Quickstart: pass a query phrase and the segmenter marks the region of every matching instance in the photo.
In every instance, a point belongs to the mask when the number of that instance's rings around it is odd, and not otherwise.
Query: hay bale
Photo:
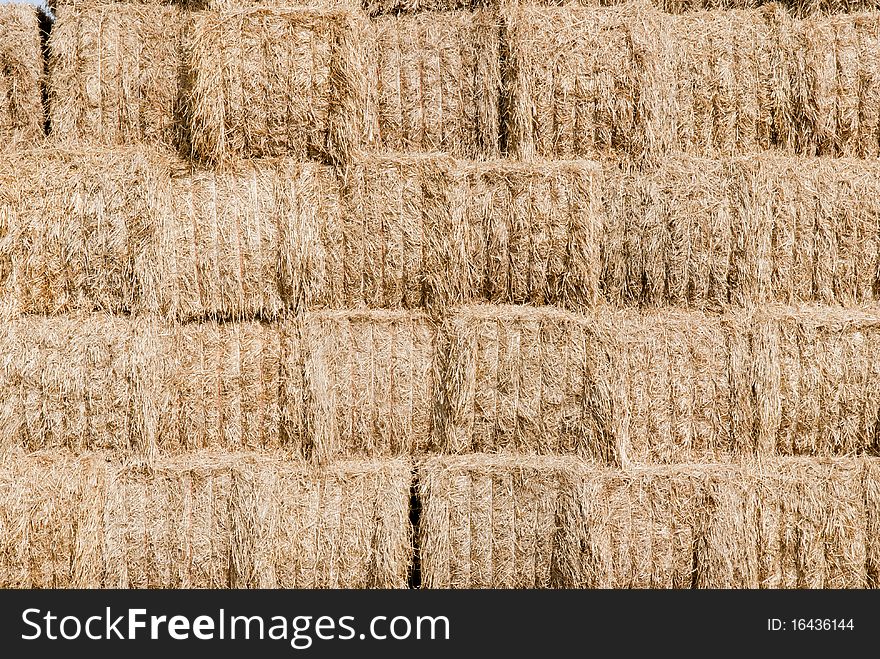
[[[75,458],[63,453],[59,455],[47,452],[23,457],[5,458],[0,465],[0,588],[88,588],[101,584],[102,570],[101,564],[103,508],[95,503],[102,501],[106,486],[107,468],[101,456]]]
[[[783,458],[772,461],[715,470],[710,480],[697,529],[699,538],[696,549],[696,588],[864,588],[866,583],[866,537],[867,517],[863,476],[865,464],[861,459],[816,460]]]
[[[298,357],[297,336],[285,324],[264,324],[256,322],[224,323],[209,321],[172,326],[162,330],[163,371],[157,376],[161,409],[158,444],[161,453],[172,454],[202,449],[253,450],[287,446],[295,450],[301,440],[297,426],[283,424],[291,413],[286,404],[296,405],[303,395],[298,369],[290,369],[286,362],[292,351]]]
[[[362,113],[367,99],[362,55],[363,27],[357,13],[339,10],[287,9],[254,9],[225,12],[201,12],[196,15],[185,45],[187,74],[184,116],[192,156],[213,164],[238,157],[290,156],[297,159],[320,159],[334,164],[347,162],[353,150],[360,144],[364,131]]]
[[[499,154],[499,99],[501,92],[500,47],[498,19],[494,12],[479,10],[475,12],[432,12],[403,16],[381,17],[372,22],[368,61],[368,78],[371,82],[368,113],[372,146],[380,150],[408,152],[444,152],[457,157],[477,159],[495,156]]]
[[[49,149],[40,149],[0,157],[0,296],[22,313],[52,314],[65,312],[98,310],[119,313],[132,311],[139,305],[144,284],[140,278],[146,254],[152,242],[154,229],[152,205],[160,184],[147,153],[128,149],[110,152],[103,150],[72,152]]]
[[[811,154],[839,156],[875,157],[880,155],[880,108],[880,66],[875,55],[880,47],[880,17],[876,12],[836,16],[808,18],[800,22],[796,47],[792,55],[798,70],[795,89],[795,118],[802,127],[799,142],[799,151]]]
[[[643,305],[654,306],[674,305],[718,308],[727,303],[732,295],[730,271],[735,265],[736,248],[741,240],[748,240],[752,234],[739,228],[740,208],[737,203],[731,161],[673,157],[664,159],[658,167],[642,173],[624,171],[611,166],[604,189],[606,220],[602,243],[601,281],[604,297],[615,306]]]
[[[505,127],[508,151],[518,159],[591,157],[617,154],[637,159],[668,148],[669,130],[664,114],[669,110],[672,79],[666,63],[670,58],[668,21],[662,13],[638,3],[619,7],[590,9],[577,7],[551,8],[522,7],[506,12],[502,32],[507,51]]]
[[[761,451],[786,455],[809,455],[828,456],[876,452],[880,429],[880,373],[874,357],[878,349],[880,318],[876,312],[829,308],[768,308],[756,313],[752,320],[752,361],[754,365],[754,394],[759,414],[756,427]]]
[[[138,460],[151,459],[157,443],[157,420],[155,414],[154,393],[147,384],[152,374],[161,370],[161,355],[154,326],[150,322],[100,314],[85,316],[66,316],[50,317],[26,316],[6,321],[0,338],[3,345],[0,378],[3,402],[0,412],[3,451],[35,451],[50,448],[66,448],[77,452],[98,449],[112,449]]]
[[[232,556],[232,586],[254,588],[405,588],[412,557],[412,530],[409,519],[411,468],[405,460],[378,462],[343,462],[317,470],[281,460],[259,459],[236,469],[231,517],[236,536]]]
[[[178,8],[154,4],[129,4],[123,12],[111,5],[60,8],[49,39],[50,54],[48,87],[52,136],[59,142],[110,145],[117,145],[141,142],[175,145],[179,140],[177,125],[181,64],[180,42],[187,20]]]
[[[769,154],[718,160],[684,157],[665,158],[657,167],[638,173],[609,168],[605,190],[606,211],[601,282],[604,298],[616,305],[683,305],[716,309],[730,303],[749,306],[775,301],[790,304],[806,302],[861,304],[875,300],[878,291],[880,216],[876,162],[860,159],[795,157]]]
[[[675,93],[672,112],[677,128],[676,140],[679,150],[700,155],[728,155],[763,151],[777,146],[779,128],[790,120],[790,100],[787,96],[788,71],[784,43],[791,26],[787,14],[775,3],[758,9],[687,13],[670,21],[670,35],[673,41]]]
[[[455,206],[458,163],[444,156],[430,155],[383,154],[359,156],[352,164],[343,186],[344,210],[342,214],[342,252],[339,256],[341,272],[333,273],[339,281],[336,286],[344,293],[339,306],[399,307],[442,306],[474,294],[468,280],[471,252],[476,247],[468,240],[475,230],[461,222]]]
[[[396,311],[326,311],[310,313],[302,319],[300,325],[305,393],[303,404],[306,438],[305,453],[321,462],[333,457],[406,455],[425,451],[429,446],[429,427],[434,380],[433,375],[435,329],[433,323],[421,314]]]
[[[0,59],[3,63],[0,73],[0,147],[4,150],[35,142],[43,137],[44,108],[42,99],[43,65],[40,29],[40,13],[36,7],[21,4],[0,6]]]
[[[419,491],[422,507],[419,529],[422,584],[428,588],[547,588],[551,586],[551,567],[557,528],[557,501],[561,482],[567,470],[583,468],[581,461],[559,457],[493,456],[475,454],[459,457],[438,457],[427,460],[418,467]]]
[[[509,449],[527,453],[577,453],[613,462],[619,459],[622,448],[615,445],[615,439],[622,431],[614,425],[618,419],[614,396],[603,376],[609,367],[608,340],[602,336],[602,328],[586,319],[550,307],[534,308],[498,305],[460,307],[443,325],[439,347],[433,425],[434,444],[443,451],[451,453],[490,452]]]
[[[100,581],[90,586],[108,588],[230,588],[231,558],[237,529],[233,527],[230,512],[236,462],[234,454],[221,456],[195,454],[159,463],[150,471],[117,465],[112,481],[108,484],[100,531],[106,548],[100,557],[105,573]]]
[[[684,465],[624,472],[605,470],[569,470],[560,492],[558,517],[560,526],[553,562],[553,586],[563,588],[693,588],[697,570],[695,551],[699,543],[699,520],[712,467]]]
[[[768,298],[788,304],[812,301],[853,305],[874,301],[880,291],[880,217],[878,177],[880,171],[872,160],[767,157],[756,159],[747,174],[746,213],[753,215],[746,223],[759,231],[761,249],[752,260],[762,266],[756,277],[758,292],[749,297]]]
[[[426,306],[438,312],[451,304],[472,301],[556,303],[572,307],[590,306],[597,298],[599,260],[601,172],[594,163],[582,161],[517,164],[502,161],[472,162],[453,161],[443,155],[388,155],[359,157],[350,167],[344,188],[345,210],[344,302],[349,306],[406,307]]]
[[[465,208],[465,227],[479,227],[480,234],[467,238],[480,250],[469,269],[474,288],[484,290],[484,299],[495,303],[553,304],[576,309],[590,308],[597,302],[604,217],[601,192],[604,183],[602,171],[596,164],[588,161],[553,161],[523,164],[498,161],[464,166],[465,199],[454,206]],[[472,248],[466,244],[465,251],[469,253]]]
[[[144,308],[178,320],[213,318],[230,319],[273,319],[289,309],[321,304],[336,305],[341,300],[336,274],[342,265],[339,186],[331,169],[320,165],[284,160],[257,164],[243,163],[219,172],[194,172],[165,181],[165,197],[154,204],[157,226],[152,258],[146,260],[144,277],[153,283],[145,293]]]

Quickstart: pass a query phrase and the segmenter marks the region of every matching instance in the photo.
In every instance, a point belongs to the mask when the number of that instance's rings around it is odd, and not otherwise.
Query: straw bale
[[[235,534],[229,513],[233,491],[234,454],[220,457],[196,454],[163,462],[150,471],[118,465],[106,492],[101,531],[106,548],[101,557],[105,572],[104,579],[90,586],[112,588],[222,588],[230,586],[231,555]]]
[[[742,230],[739,224],[742,214],[736,200],[735,182],[732,175],[733,163],[725,160],[674,157],[664,159],[657,168],[643,173],[628,172],[609,168],[604,193],[606,209],[605,228],[602,238],[602,288],[605,298],[615,306],[639,305],[662,306],[669,304],[716,308],[727,303],[731,295],[731,270],[737,263],[734,257],[739,240],[749,240],[753,234]]]
[[[460,307],[444,324],[438,349],[438,371],[433,422],[434,443],[443,451],[453,453],[507,450],[530,453],[579,453],[615,462],[623,451],[614,442],[623,433],[615,424],[621,416],[615,406],[617,401],[605,375],[611,359],[608,350],[611,342],[600,333],[604,329],[586,319],[549,307],[533,308],[498,305]]]
[[[345,163],[364,136],[363,113],[367,99],[363,62],[363,26],[357,13],[340,10],[258,8],[225,12],[197,12],[185,46],[187,74],[184,115],[191,152],[196,159],[213,163],[240,157],[290,156],[297,159],[318,159],[334,164]]]
[[[435,331],[433,323],[423,314],[398,311],[324,311],[307,314],[301,321],[304,379],[304,426],[307,439],[303,452],[321,462],[334,457],[393,455],[405,455],[426,450],[429,445],[431,398],[434,388],[433,374]]]
[[[404,459],[379,462],[342,462],[317,470],[284,461],[255,460],[250,464],[242,464],[236,471],[231,516],[235,537],[232,559],[232,586],[254,588],[405,588],[412,557],[412,530],[409,519],[411,467]]]
[[[880,290],[880,260],[878,244],[880,217],[877,163],[864,159],[796,157],[767,154],[762,156],[718,159],[667,157],[654,169],[637,173],[609,169],[603,195],[606,209],[601,278],[602,292],[608,301],[619,306],[635,304],[657,306],[669,304],[715,308],[729,304],[750,305],[776,301],[789,304],[808,302],[859,304],[873,301]]]
[[[670,36],[667,19],[661,13],[639,2],[620,7],[602,8],[544,8],[527,6],[506,12],[502,32],[506,49],[505,128],[510,153],[519,159],[591,157],[598,155],[622,154],[636,159],[668,147],[669,131],[664,115],[669,109],[672,79],[668,70]]]
[[[473,286],[483,288],[486,301],[498,303],[554,304],[574,309],[591,307],[597,302],[604,217],[602,205],[603,172],[597,164],[589,161],[551,161],[525,164],[495,161],[487,163],[474,163],[464,168],[466,199],[455,202],[455,207],[465,207],[464,229],[479,228],[480,234],[466,237],[469,243],[479,238],[468,274]],[[472,247],[466,243],[465,252],[470,254]],[[456,220],[455,227],[463,226]]]
[[[113,449],[140,460],[150,459],[155,452],[157,428],[154,391],[148,386],[152,374],[161,371],[161,356],[154,326],[150,322],[99,314],[83,316],[62,316],[54,317],[24,316],[6,321],[0,334],[2,361],[0,380],[3,401],[0,412],[4,453],[13,450],[33,451],[48,448],[67,448],[77,452],[96,449]]]
[[[551,586],[551,566],[557,529],[557,500],[561,483],[567,470],[579,468],[581,463],[570,458],[551,457],[495,456],[474,454],[460,457],[436,457],[425,461],[418,467],[419,489],[422,506],[419,528],[422,584],[428,588],[546,588]]]
[[[697,587],[730,588],[862,588],[866,585],[866,572],[868,515],[863,478],[865,463],[858,459],[824,460],[795,458],[744,466],[715,480],[705,503],[706,516],[697,553]]]
[[[880,346],[880,317],[875,310],[820,308],[768,308],[757,311],[751,321],[751,336],[754,390],[757,412],[756,426],[759,449],[762,453],[832,456],[876,451],[880,416],[880,368],[875,357]]]
[[[61,143],[84,143],[115,145],[143,142],[175,145],[178,141],[178,106],[182,59],[179,45],[187,20],[178,8],[154,4],[130,4],[122,11],[112,5],[59,8],[49,41],[50,54],[48,87],[52,136]]]
[[[455,187],[458,163],[444,156],[430,155],[385,154],[361,156],[353,162],[343,187],[344,207],[341,230],[343,251],[339,256],[341,281],[335,286],[345,292],[338,306],[400,307],[440,306],[474,295],[471,282],[467,280],[471,253],[475,248],[475,230],[460,221]]]
[[[138,275],[153,237],[152,204],[159,183],[145,152],[126,149],[110,152],[99,150],[68,152],[49,148],[0,156],[0,296],[22,313],[52,314],[78,310],[120,312],[131,311],[139,301],[143,284]]]
[[[0,85],[0,149],[18,148],[23,144],[35,142],[43,137],[44,110],[42,98],[43,67],[39,10],[32,6],[19,4],[0,6]]]
[[[791,21],[779,5],[770,4],[758,9],[686,13],[669,22],[673,42],[675,93],[672,112],[675,119],[677,146],[683,151],[700,155],[728,155],[768,150],[777,145],[779,128],[790,120],[787,94],[788,73],[784,44],[791,29]]]
[[[692,588],[696,577],[696,549],[699,543],[700,516],[712,468],[692,465],[677,466],[621,472],[606,470],[568,470],[559,498],[559,532],[553,560],[553,586],[566,588]]]
[[[158,215],[153,258],[145,261],[145,276],[155,284],[145,291],[144,306],[165,316],[182,320],[211,318],[275,318],[287,309],[318,304],[334,305],[341,301],[337,272],[342,268],[339,185],[331,169],[320,165],[286,160],[256,164],[242,163],[219,172],[198,172],[171,178],[164,188],[166,196],[155,204],[154,212]]]
[[[296,405],[302,396],[302,383],[299,370],[286,363],[292,352],[295,360],[299,357],[296,332],[284,324],[264,324],[256,322],[226,323],[207,321],[168,327],[163,330],[162,343],[164,353],[163,370],[158,377],[160,414],[159,449],[164,453],[175,453],[203,449],[269,449],[289,445],[294,450],[301,440],[301,430],[295,425],[282,425],[290,412],[286,404]]]
[[[100,533],[104,509],[95,503],[102,500],[106,485],[106,466],[100,457],[75,458],[64,454],[59,456],[46,452],[13,459],[5,458],[0,465],[0,588],[84,588],[100,584],[101,572],[100,562],[103,538]]]
[[[403,16],[381,17],[372,22],[368,62],[371,85],[368,112],[372,146],[379,150],[413,152],[441,151],[457,157],[476,159],[496,156],[499,152],[499,100],[501,91],[500,47],[498,18],[494,12],[479,10],[475,12],[429,12]]]
[[[877,157],[880,153],[880,108],[880,67],[876,55],[880,45],[880,15],[870,12],[804,19],[800,24],[796,49],[792,55],[798,70],[795,98],[795,118],[801,126],[799,150],[811,154],[838,156]]]

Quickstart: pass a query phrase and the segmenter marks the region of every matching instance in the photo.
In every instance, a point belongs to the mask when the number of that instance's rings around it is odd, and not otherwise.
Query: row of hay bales
[[[434,11],[477,10],[487,8],[497,9],[518,5],[551,6],[569,5],[595,7],[623,4],[630,0],[158,0],[162,4],[173,5],[192,10],[209,9],[218,10],[240,8],[256,5],[267,7],[342,7],[350,9],[362,9],[372,16]],[[779,2],[795,15],[802,16],[873,10],[880,8],[878,0],[783,0]],[[651,4],[669,13],[684,13],[699,10],[724,9],[749,9],[768,4],[769,0],[651,0]],[[49,0],[49,6],[56,10],[60,7],[79,7],[114,2],[152,3],[157,0]]]
[[[341,458],[484,452],[580,455],[610,465],[734,461],[754,456],[796,455],[833,456],[880,453],[880,311],[777,307],[714,315],[692,312],[600,312],[588,317],[554,309],[486,305],[459,308],[438,325],[426,315],[402,311],[322,311],[279,322],[212,322],[176,324],[106,315],[21,317],[5,320],[0,338],[0,433],[5,454],[64,447],[78,452],[112,448],[135,462],[151,464],[162,457],[202,449],[251,450],[282,449],[294,460],[328,462]]]
[[[329,166],[286,159],[236,165],[219,172],[191,171],[182,160],[139,148],[80,150],[41,149],[0,156],[0,302],[20,312],[46,314],[93,310],[158,315],[172,319],[271,319],[312,308],[424,308],[436,314],[451,305],[473,302],[551,304],[574,310],[590,310],[598,305],[655,307],[671,305],[710,309],[766,303],[871,304],[880,297],[880,166],[873,160],[768,156],[726,159],[668,158],[653,170],[634,172],[592,161],[546,161],[531,163],[457,161],[446,156],[389,154],[358,158],[341,178]]]
[[[648,160],[676,151],[697,155],[735,155],[771,149],[794,153],[867,157],[880,155],[880,67],[874,54],[880,46],[880,12],[794,18],[775,3],[755,9],[671,14],[634,2],[618,7],[521,7],[407,14],[369,19],[353,10],[261,8],[230,11],[191,11],[159,4],[61,6],[49,40],[48,101],[53,139],[65,144],[165,143],[201,161],[215,164],[243,157],[287,156],[346,165],[360,150],[424,152],[441,151],[462,158],[493,158],[503,153],[518,159],[612,156]],[[32,107],[39,107],[39,40],[35,15],[30,30],[34,47],[24,52],[23,89]]]
[[[786,459],[742,465],[689,465],[618,472],[570,458],[469,456],[465,458],[435,458],[413,465],[406,461],[354,461],[323,468],[304,466],[270,454],[200,453],[164,461],[149,472],[132,468],[103,453],[75,456],[58,451],[6,459],[0,467],[0,587],[150,587],[154,588],[207,587],[404,587],[413,562],[412,530],[407,513],[415,468],[423,510],[418,530],[422,576],[426,587],[805,588],[855,588],[880,585],[880,466],[875,458],[848,458],[829,461]]]

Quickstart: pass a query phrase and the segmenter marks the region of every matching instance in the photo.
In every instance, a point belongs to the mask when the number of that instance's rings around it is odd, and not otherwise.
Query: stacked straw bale
[[[303,452],[320,461],[341,456],[407,455],[424,452],[429,446],[431,399],[434,388],[433,376],[435,329],[431,320],[421,314],[396,311],[327,311],[310,313],[300,321],[305,389],[305,430],[308,440]]]
[[[66,453],[46,452],[4,461],[0,474],[0,583],[1,587],[160,588],[284,587],[313,588],[405,587],[411,559],[411,528],[408,517],[411,471],[406,461],[344,462],[320,470],[271,455],[194,453],[162,462],[146,472],[96,454],[76,458]]]
[[[584,474],[574,471],[559,499],[560,530],[553,568],[554,585],[563,587],[832,588],[860,588],[866,585],[867,515],[863,477],[870,460],[850,459],[832,461],[788,459],[750,465],[689,465],[644,469],[626,473],[606,471]]]
[[[867,587],[874,588],[880,588],[880,460],[876,459],[865,460],[866,466],[864,476],[864,487],[867,518],[866,537],[867,544],[866,559],[866,565]]]
[[[185,47],[187,75],[184,114],[191,154],[197,159],[215,164],[241,157],[290,156],[297,159],[316,159],[335,164],[347,162],[364,137],[364,114],[367,98],[363,45],[365,28],[357,13],[341,10],[259,8],[224,12],[209,11],[196,13]]]
[[[150,458],[155,448],[157,427],[155,392],[145,385],[162,367],[155,329],[149,322],[99,314],[84,316],[26,316],[4,321],[0,341],[3,345],[0,378],[3,451],[66,447],[72,450],[113,449],[136,459]]]
[[[671,59],[668,21],[663,14],[636,3],[620,7],[595,9],[574,7],[558,9],[527,6],[506,12],[503,29],[506,51],[506,134],[510,153],[519,159],[576,157],[619,154],[638,160],[660,149],[668,150],[670,135],[664,117],[669,105],[671,76],[667,68]]]
[[[614,462],[622,452],[614,444],[614,437],[622,434],[613,426],[615,419],[611,394],[602,378],[609,365],[608,340],[600,337],[601,328],[585,319],[548,307],[539,308],[489,305],[462,307],[443,325],[441,342],[438,348],[438,371],[433,424],[434,441],[440,450],[451,453],[489,452],[508,450],[530,453],[578,453]]]
[[[803,132],[799,136],[799,150],[805,153],[836,156],[877,157],[880,152],[880,69],[876,54],[880,48],[880,16],[876,13],[858,13],[806,19],[800,23],[796,46],[792,54],[793,66],[797,66],[797,85],[794,90],[796,115]]]
[[[47,454],[39,454],[16,459],[5,458],[0,465],[0,588],[80,588],[99,585],[103,574],[97,563],[102,553],[103,494],[105,490],[104,461],[100,456],[77,458]]]
[[[179,95],[182,66],[180,44],[187,19],[178,8],[152,4],[129,4],[123,11],[112,5],[88,5],[81,7],[60,7],[51,33],[48,86],[52,135],[61,143],[98,144],[112,146],[139,142],[170,145],[178,144]]]
[[[152,206],[160,188],[160,180],[145,152],[125,149],[108,153],[104,150],[70,152],[52,149],[39,149],[0,157],[0,291],[3,301],[22,313],[49,314],[76,311],[126,312],[135,309],[141,301],[144,269],[154,265],[144,260],[154,237]]]
[[[152,210],[157,216],[152,258],[145,260],[143,278],[153,283],[145,292],[143,308],[173,319],[232,318],[276,318],[286,310],[317,305],[335,306],[341,299],[339,272],[343,266],[339,184],[328,166],[283,160],[258,164],[242,163],[219,172],[195,172],[165,181],[164,197],[156,202]]]
[[[231,510],[231,523],[237,534],[233,555],[233,587],[266,588],[405,588],[412,559],[412,544],[409,505],[412,474],[410,465],[405,460],[341,462],[318,471],[285,461],[258,460],[237,468]]]
[[[557,529],[557,498],[567,471],[580,464],[570,459],[555,457],[504,457],[474,454],[461,457],[432,458],[419,466],[419,489],[422,506],[419,529],[423,587],[431,588],[546,588],[551,586],[551,568]]]
[[[749,306],[773,301],[789,304],[808,302],[862,304],[875,301],[880,290],[880,188],[877,163],[864,159],[812,158],[766,155],[719,160],[684,157],[666,158],[660,166],[640,173],[609,170],[604,188],[606,210],[601,281],[604,298],[613,305],[679,305],[718,308],[730,303]]]
[[[345,254],[345,302],[351,306],[363,304],[374,307],[427,307],[440,311],[450,304],[472,301],[554,303],[576,308],[590,306],[597,300],[602,230],[602,171],[594,162],[582,161],[527,163],[454,161],[442,155],[389,155],[359,157],[351,166],[344,190]]]
[[[433,440],[439,450],[454,453],[514,450],[530,453],[574,452],[616,465],[722,461],[749,456],[876,454],[880,449],[880,371],[874,364],[879,318],[876,312],[828,308],[769,307],[720,315],[678,311],[600,313],[586,318],[550,308],[474,306],[461,308],[444,325],[438,351]]]
[[[41,88],[43,76],[39,13],[37,8],[27,5],[4,5],[0,10],[0,96],[0,147],[4,150],[35,142],[41,139],[43,135],[44,111]]]
[[[670,73],[675,83],[674,95],[668,100],[672,104],[669,128],[676,131],[675,147],[679,150],[700,155],[729,155],[761,151],[774,147],[780,140],[779,132],[787,127],[791,111],[786,93],[787,78],[785,42],[791,29],[791,19],[777,4],[770,4],[758,10],[686,13],[669,21],[674,63]]]
[[[368,113],[371,145],[381,150],[426,152],[439,151],[461,158],[485,158],[499,154],[499,100],[501,92],[499,22],[495,12],[479,10],[475,12],[429,12],[410,15],[381,17],[372,22],[367,76],[371,86]]]

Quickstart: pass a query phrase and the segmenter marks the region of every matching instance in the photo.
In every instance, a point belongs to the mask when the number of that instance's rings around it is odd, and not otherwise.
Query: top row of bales
[[[520,5],[549,6],[565,5],[594,7],[621,5],[630,0],[160,0],[160,4],[176,6],[192,10],[217,10],[239,8],[251,6],[328,7],[362,9],[372,16],[433,11],[472,10]],[[880,8],[879,0],[780,0],[793,15],[802,16],[871,10]],[[677,14],[706,9],[744,9],[755,8],[767,4],[770,0],[650,0],[652,5],[664,11]],[[55,11],[60,7],[99,5],[120,1],[149,2],[154,0],[49,0],[50,7]]]
[[[345,165],[357,151],[443,152],[467,159],[605,157],[649,160],[675,152],[704,156],[749,154],[769,150],[810,155],[880,156],[880,12],[795,19],[775,3],[753,10],[698,12],[674,16],[641,3],[600,9],[574,7],[435,12],[368,19],[361,10],[263,9],[188,12],[169,5],[129,5],[123,13],[112,6],[61,7],[49,41],[48,96],[52,139],[63,144],[112,146],[137,142],[164,143],[212,166],[236,158],[287,156]],[[11,104],[13,115],[34,116],[38,111],[20,112]],[[38,97],[38,75],[30,96]]]

